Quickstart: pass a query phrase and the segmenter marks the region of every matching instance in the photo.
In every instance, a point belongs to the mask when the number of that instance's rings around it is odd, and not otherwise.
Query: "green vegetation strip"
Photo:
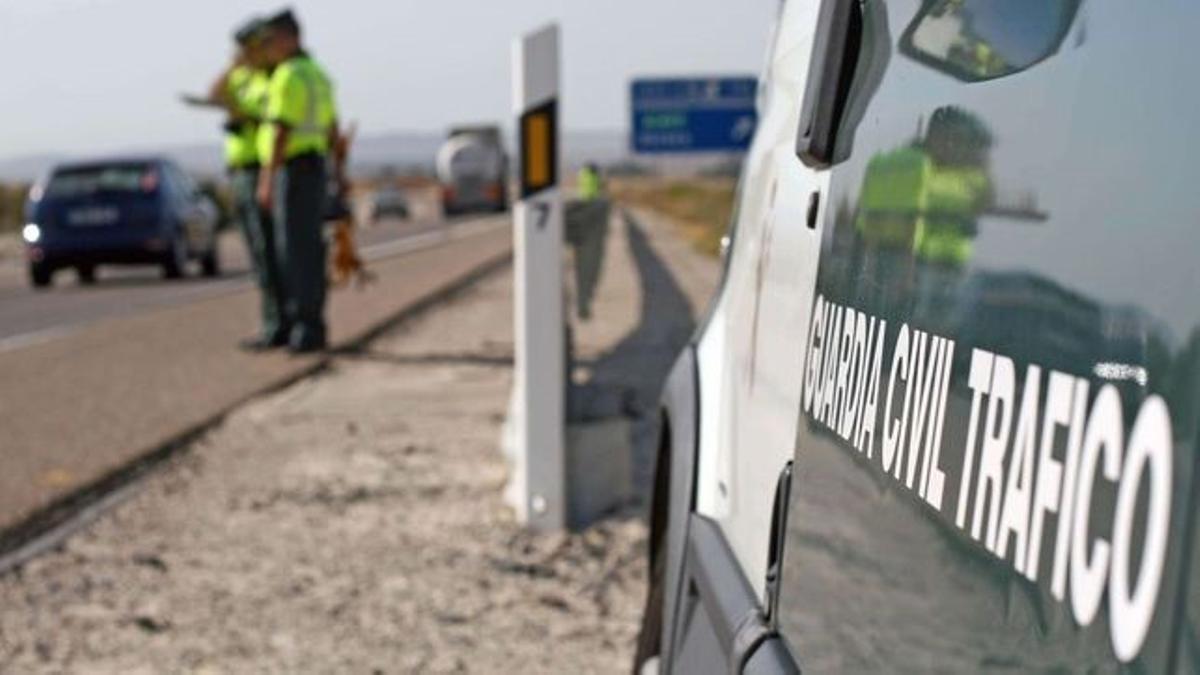
[[[727,233],[732,214],[735,192],[735,180],[719,178],[673,179],[641,178],[637,179],[614,179],[609,187],[613,197],[624,204],[651,209],[673,220],[700,251],[713,256],[719,255],[722,237]]]

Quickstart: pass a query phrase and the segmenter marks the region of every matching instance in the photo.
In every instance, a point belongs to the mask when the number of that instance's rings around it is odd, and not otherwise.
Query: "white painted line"
[[[49,342],[76,332],[80,326],[71,326],[59,326],[21,334],[0,339],[0,353],[21,349]]]
[[[362,252],[365,259],[372,261],[398,254],[408,253],[429,248],[436,245],[450,241],[456,241],[499,228],[508,226],[507,220],[501,219],[484,218],[455,224],[447,225],[437,229],[378,244],[364,248]]]
[[[369,261],[373,261],[399,254],[412,252],[418,250],[428,248],[448,240],[448,233],[443,230],[434,230],[366,247],[362,251],[363,257]]]
[[[507,225],[507,220],[485,218],[446,226],[436,229],[369,246],[362,249],[363,258],[372,261],[431,248],[437,245],[466,238]],[[105,320],[105,318],[73,324],[67,324],[0,338],[0,354],[47,343],[73,334],[94,323]],[[236,291],[253,285],[249,279],[241,278],[211,282],[181,290],[172,299],[187,299],[193,296],[216,296],[224,292]],[[175,306],[181,303],[172,303],[167,306]]]

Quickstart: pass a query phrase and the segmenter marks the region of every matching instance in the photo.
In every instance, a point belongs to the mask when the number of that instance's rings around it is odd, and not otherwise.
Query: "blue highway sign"
[[[633,80],[631,87],[632,121],[631,141],[634,152],[641,153],[744,151],[749,147],[757,121],[755,106],[757,83],[754,77],[711,77],[707,78],[650,78]]]

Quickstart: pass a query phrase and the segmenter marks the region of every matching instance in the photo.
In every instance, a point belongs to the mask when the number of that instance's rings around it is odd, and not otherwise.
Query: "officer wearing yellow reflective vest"
[[[932,323],[938,323],[950,309],[964,270],[972,258],[979,217],[989,206],[993,198],[988,166],[992,140],[989,131],[975,115],[952,105],[935,110],[924,138],[911,145],[870,158],[860,196],[856,228],[865,253],[860,270],[875,278],[902,281],[879,287],[878,297],[861,299],[875,312],[886,314],[897,299],[905,295],[917,298],[916,315]],[[897,287],[915,282],[916,290]]]
[[[272,212],[282,265],[286,300],[284,315],[290,330],[287,347],[295,353],[323,350],[327,340],[324,310],[326,291],[326,248],[322,230],[327,187],[327,161],[336,145],[338,130],[332,84],[321,67],[302,49],[300,24],[289,10],[267,20],[266,52],[273,70],[269,81],[265,117],[257,139],[263,163],[257,190],[259,204]],[[333,167],[338,184],[345,184],[340,158],[335,152]]]
[[[602,180],[598,166],[595,163],[589,162],[583,165],[578,172],[577,181],[577,188],[580,199],[587,201],[592,201],[600,198],[603,191]]]
[[[577,173],[577,189],[579,200],[568,203],[566,213],[566,236],[574,252],[576,309],[580,319],[590,319],[592,302],[603,262],[605,243],[608,231],[609,203],[605,196],[604,182],[598,166],[592,162],[586,162]]]
[[[282,316],[284,303],[282,281],[270,212],[259,208],[256,193],[261,164],[257,140],[261,120],[265,113],[269,76],[264,44],[266,29],[263,21],[256,17],[238,29],[234,36],[238,49],[234,62],[215,82],[210,92],[210,99],[222,105],[230,115],[226,126],[225,155],[231,183],[236,218],[242,230],[250,256],[254,275],[261,294],[261,328],[257,335],[242,341],[241,346],[245,349],[256,351],[284,345],[287,340],[287,326]]]

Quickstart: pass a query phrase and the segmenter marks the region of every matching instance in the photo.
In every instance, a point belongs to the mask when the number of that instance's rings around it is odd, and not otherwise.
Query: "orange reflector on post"
[[[521,117],[521,197],[526,197],[554,185],[557,181],[556,114],[556,102],[552,100],[527,112]]]
[[[526,154],[525,175],[526,182],[531,185],[543,185],[547,183],[550,173],[549,149],[550,145],[550,121],[548,115],[542,113],[528,117],[526,123],[526,134],[525,138],[527,146]]]

